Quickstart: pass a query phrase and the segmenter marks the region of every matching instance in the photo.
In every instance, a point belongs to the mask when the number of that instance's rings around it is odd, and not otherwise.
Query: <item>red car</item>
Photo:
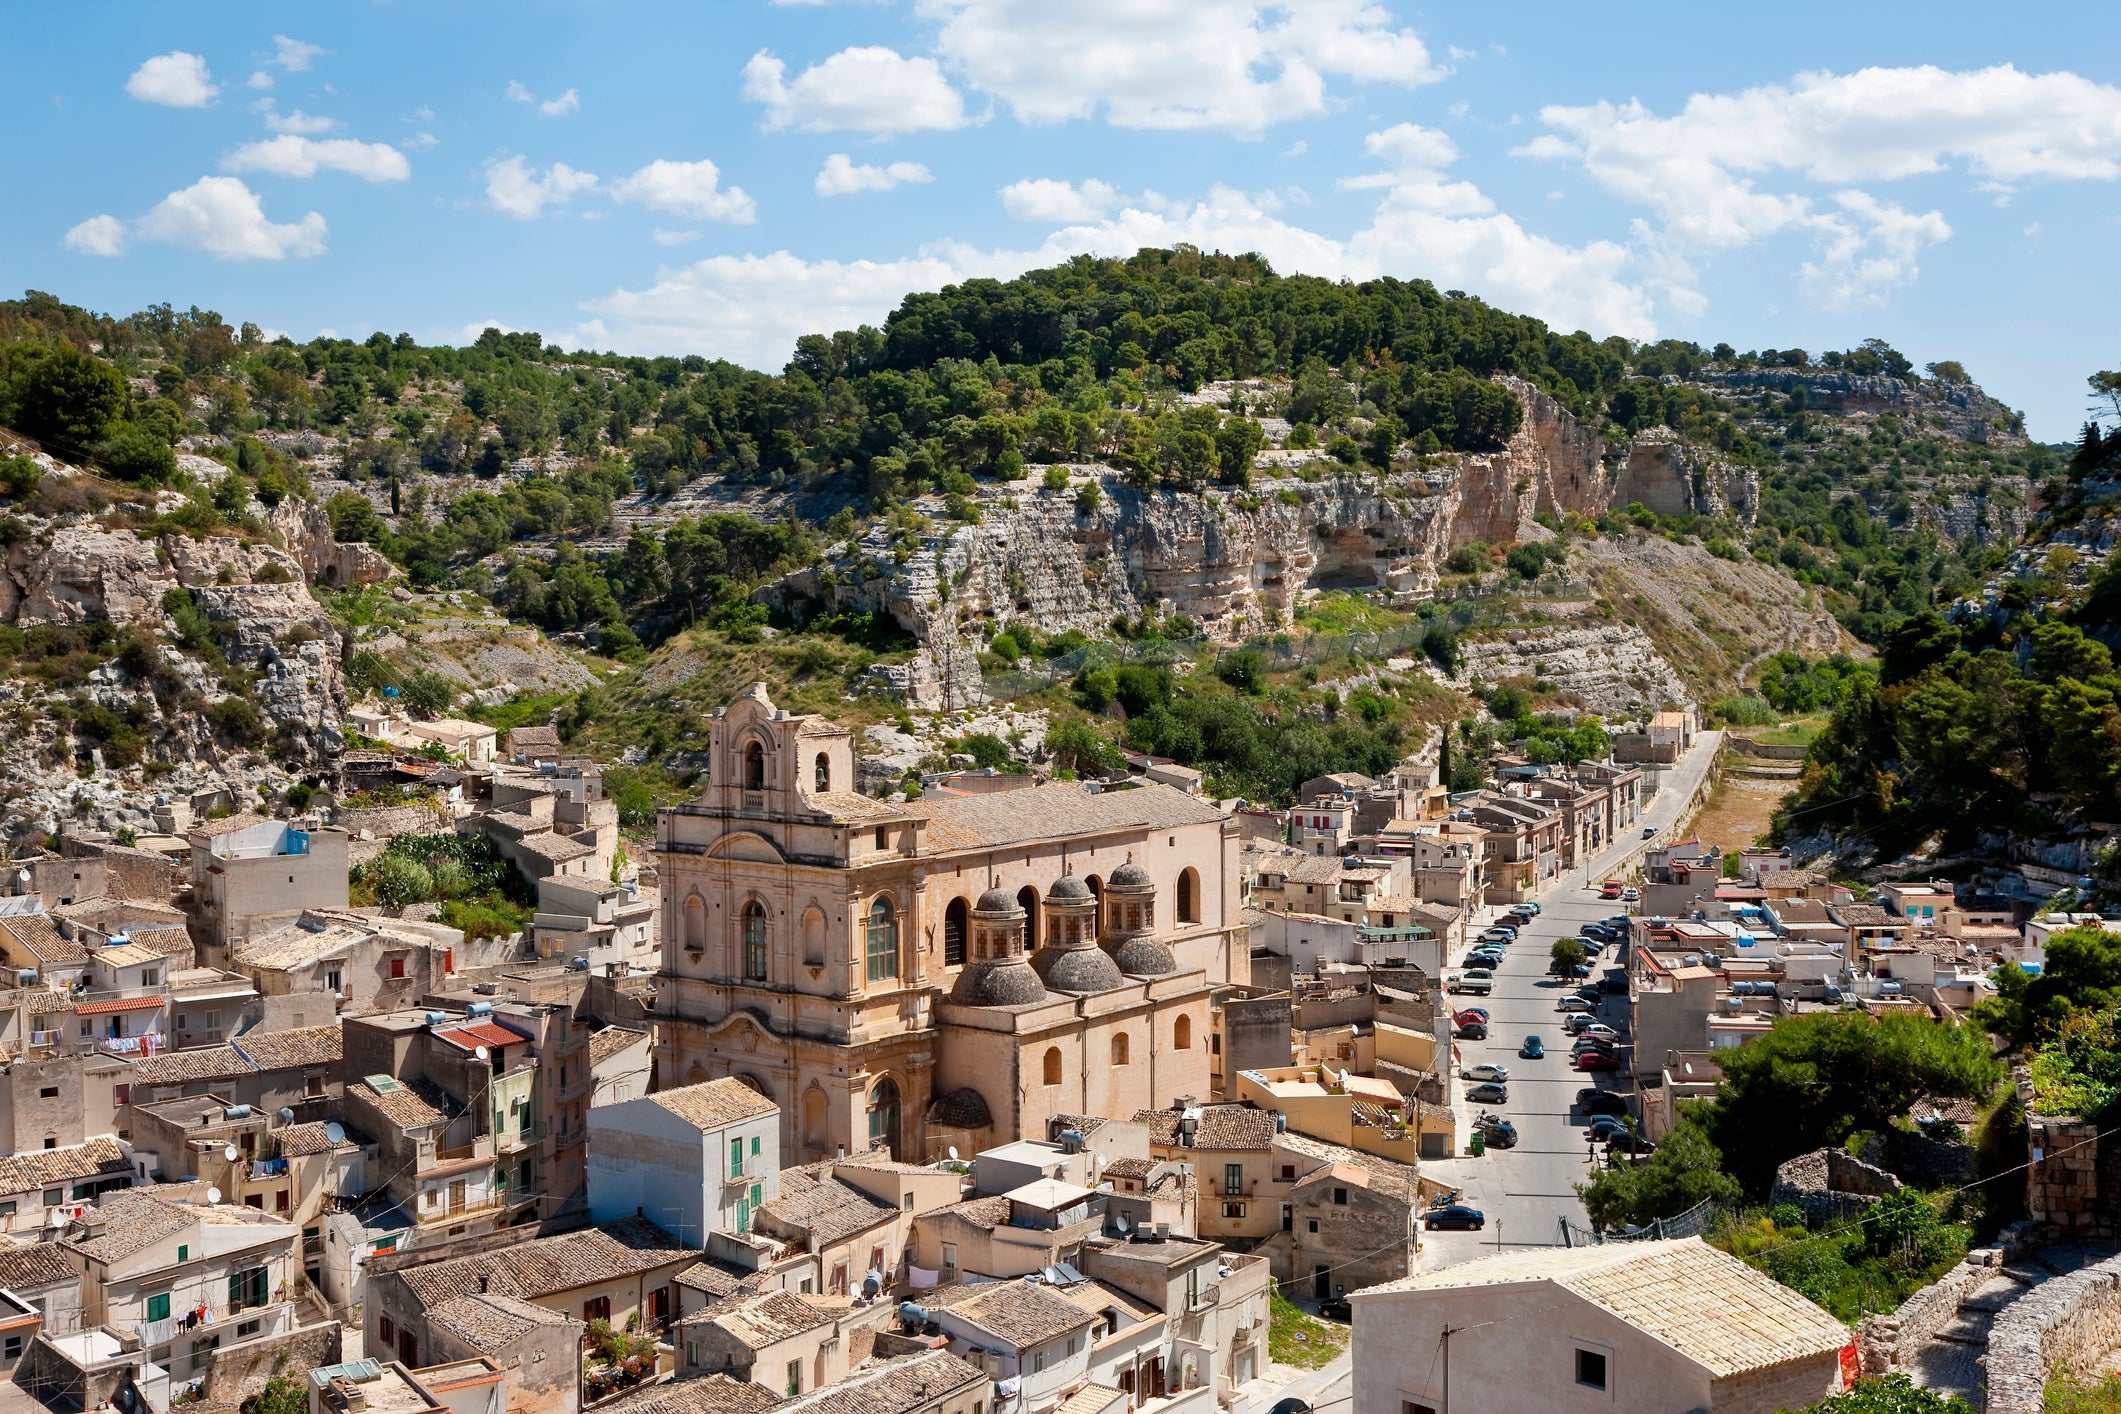
[[[1620,1063],[1617,1056],[1601,1049],[1592,1048],[1584,1051],[1576,1056],[1574,1062],[1576,1068],[1581,1071],[1605,1070],[1618,1071]]]
[[[1477,1007],[1469,1007],[1457,1013],[1454,1019],[1457,1024],[1461,1026],[1477,1023],[1486,1023],[1491,1019],[1489,1011],[1485,1008]]]
[[[1601,899],[1617,899],[1621,897],[1624,886],[1620,880],[1614,879],[1608,879],[1601,885],[1600,894]]]

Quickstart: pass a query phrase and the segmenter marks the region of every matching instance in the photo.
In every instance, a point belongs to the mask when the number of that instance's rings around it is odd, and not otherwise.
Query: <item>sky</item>
[[[103,312],[195,305],[296,338],[409,332],[423,342],[466,343],[489,323],[569,347],[718,356],[777,371],[798,335],[881,322],[906,292],[1151,245],[1262,252],[1281,273],[1426,279],[1572,331],[1819,352],[1879,336],[1920,364],[1953,359],[2050,441],[2071,439],[2087,413],[2086,375],[2121,363],[2112,335],[2121,191],[2121,31],[2095,6],[1421,6],[1385,0],[913,0],[778,4],[515,0],[508,4],[118,5],[11,6],[0,27],[13,78],[0,178],[0,292],[37,289]]]

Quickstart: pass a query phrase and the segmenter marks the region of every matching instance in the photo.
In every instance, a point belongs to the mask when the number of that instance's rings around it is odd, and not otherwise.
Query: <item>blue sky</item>
[[[718,355],[777,369],[797,334],[880,320],[907,290],[1152,243],[1264,251],[1283,272],[1424,277],[1570,329],[1817,350],[1883,336],[1920,363],[1953,357],[2047,438],[2070,438],[2085,413],[2084,375],[2121,362],[2109,332],[2121,211],[2121,45],[2103,7],[1422,7],[1379,0],[1296,0],[1277,6],[1174,0],[903,0],[893,4],[527,3],[16,7],[2,24],[16,82],[0,169],[0,290],[39,288],[102,311],[194,303],[298,337],[386,330],[459,343],[490,321],[575,346]]]

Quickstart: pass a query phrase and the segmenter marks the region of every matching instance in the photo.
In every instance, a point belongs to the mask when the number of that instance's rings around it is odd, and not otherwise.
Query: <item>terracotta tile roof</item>
[[[319,929],[300,922],[286,924],[253,936],[234,950],[233,961],[237,967],[273,971],[284,971],[309,966],[335,954],[344,952],[379,930],[354,918],[335,915],[309,914],[304,917],[324,925]]]
[[[1092,1324],[1095,1318],[1085,1309],[1040,1284],[1022,1281],[1007,1281],[982,1285],[974,1296],[953,1305],[950,1311],[1018,1349],[1031,1347]]]
[[[67,1256],[61,1245],[55,1242],[15,1243],[0,1249],[0,1287],[17,1292],[31,1291],[41,1287],[79,1284],[80,1273]]]
[[[1738,1259],[1693,1238],[1619,1243],[1575,1249],[1544,1249],[1482,1258],[1368,1288],[1363,1294],[1438,1290],[1547,1281],[1578,1295],[1721,1378],[1842,1349],[1850,1340],[1850,1330],[1825,1310]]]
[[[758,1279],[756,1273],[712,1257],[703,1257],[700,1261],[676,1275],[673,1279],[677,1284],[700,1291],[717,1300],[737,1295]]]
[[[758,1208],[773,1224],[787,1226],[807,1234],[813,1251],[821,1250],[849,1236],[890,1221],[899,1210],[830,1175],[830,1162],[783,1170],[780,1195]]]
[[[589,1040],[589,1053],[592,1066],[600,1064],[636,1044],[647,1039],[647,1033],[643,1030],[613,1025],[604,1027],[593,1034]]]
[[[534,754],[556,759],[563,748],[557,728],[549,725],[531,725],[511,729],[506,735],[506,749],[510,755]]]
[[[251,812],[245,812],[214,820],[205,820],[195,823],[187,833],[193,839],[212,839],[269,822],[267,817]]]
[[[108,943],[93,954],[93,960],[113,968],[157,964],[162,954],[127,943]]]
[[[330,1152],[335,1148],[361,1147],[370,1142],[369,1137],[342,1124],[340,1129],[345,1136],[340,1145],[334,1146],[326,1133],[327,1125],[323,1122],[308,1122],[284,1126],[272,1132],[282,1157],[303,1157]]]
[[[815,1329],[832,1321],[833,1314],[784,1291],[772,1291],[717,1307],[703,1318],[720,1328],[740,1344],[756,1352],[802,1332]]]
[[[185,956],[193,953],[194,947],[187,930],[181,926],[139,928],[128,933],[135,946],[165,957]]]
[[[130,1166],[115,1139],[100,1136],[80,1145],[49,1149],[28,1150],[0,1158],[0,1194],[13,1195],[67,1184],[102,1175],[129,1173]]]
[[[421,1304],[431,1306],[484,1289],[534,1300],[593,1284],[625,1278],[696,1258],[698,1254],[646,1219],[635,1217],[557,1236],[535,1239],[509,1247],[404,1268],[399,1274]]]
[[[1154,1166],[1155,1161],[1148,1159],[1129,1156],[1122,1156],[1106,1163],[1101,1170],[1105,1176],[1145,1179]]]
[[[160,996],[112,999],[78,1004],[74,1009],[76,1015],[87,1016],[160,1009],[166,1005],[167,998]]]
[[[337,1024],[274,1032],[250,1032],[237,1037],[232,1043],[261,1070],[275,1070],[336,1064],[343,1059],[343,1031]]]
[[[1218,1104],[1202,1106],[1193,1148],[1211,1150],[1267,1150],[1277,1137],[1273,1112],[1244,1104]],[[1133,1119],[1148,1125],[1152,1145],[1178,1145],[1181,1112],[1174,1109],[1138,1111]]]
[[[564,863],[593,854],[595,849],[576,838],[551,832],[542,832],[523,836],[516,843],[514,848],[550,863]]]
[[[646,1099],[684,1120],[704,1129],[712,1129],[778,1112],[777,1104],[735,1077],[726,1077],[650,1094]]]
[[[187,1206],[161,1199],[144,1190],[132,1189],[106,1194],[95,1206],[105,1225],[101,1236],[63,1240],[62,1245],[97,1261],[109,1263],[131,1255],[198,1220],[196,1212]]]
[[[134,1062],[131,1081],[139,1085],[159,1085],[201,1082],[253,1074],[256,1068],[232,1044],[198,1049],[163,1053]]]
[[[1059,1291],[1060,1295],[1095,1318],[1103,1316],[1107,1311],[1114,1310],[1131,1319],[1129,1325],[1157,1319],[1163,1312],[1113,1285],[1098,1281],[1087,1281]]]
[[[992,1195],[972,1199],[938,1210],[932,1217],[954,1217],[973,1227],[989,1230],[1007,1224],[1013,1211],[1010,1201],[1006,1196]]]
[[[1071,781],[988,795],[947,798],[921,802],[917,812],[927,817],[926,841],[943,851],[1006,847],[1034,840],[1123,830],[1154,829],[1221,822],[1220,813],[1214,806],[1166,785],[1149,785],[1127,790],[1091,792]]]
[[[781,1399],[763,1386],[718,1372],[706,1376],[656,1385],[599,1408],[602,1414],[759,1414],[782,1403]]]
[[[906,812],[891,804],[852,792],[830,791],[809,794],[803,797],[812,808],[831,814],[837,821],[871,824],[906,818]]]
[[[528,1044],[529,1038],[491,1021],[483,1021],[435,1030],[430,1034],[461,1051],[471,1053],[479,1046],[496,1047]]]
[[[347,1093],[368,1102],[391,1123],[402,1129],[427,1128],[445,1124],[462,1111],[462,1106],[438,1087],[421,1078],[416,1078],[379,1091],[367,1078],[348,1086]]]
[[[1100,1414],[1115,1403],[1127,1398],[1125,1392],[1113,1387],[1093,1383],[1084,1386],[1056,1407],[1053,1414]]]
[[[913,1354],[866,1367],[849,1378],[788,1402],[783,1408],[793,1414],[904,1414],[945,1403],[989,1382],[991,1377],[945,1349]]]
[[[61,935],[53,919],[47,914],[26,914],[0,918],[0,929],[12,935],[17,944],[45,965],[65,965],[86,962],[88,954],[80,944]]]
[[[1866,927],[1907,926],[1907,920],[1891,913],[1879,906],[1870,904],[1839,904],[1830,906],[1828,911],[1834,920],[1846,927]]]
[[[571,1318],[503,1293],[489,1292],[463,1295],[427,1310],[426,1321],[452,1333],[481,1353],[498,1354],[536,1328],[575,1324]]]
[[[31,990],[21,997],[22,1005],[33,1014],[47,1014],[60,1011],[70,1011],[74,1005],[72,995],[68,990]]]

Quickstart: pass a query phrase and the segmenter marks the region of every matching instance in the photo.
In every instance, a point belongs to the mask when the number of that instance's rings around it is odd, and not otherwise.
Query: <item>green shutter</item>
[[[750,1154],[754,1157],[760,1156],[761,1152],[761,1138],[755,1135],[750,1138]]]
[[[152,1322],[169,1318],[171,1311],[171,1293],[148,1296],[146,1305],[147,1319]]]
[[[741,1234],[749,1232],[751,1205],[748,1197],[739,1197],[737,1208],[736,1231]]]
[[[730,1141],[730,1178],[741,1177],[743,1156],[743,1143],[741,1138],[735,1138]]]

